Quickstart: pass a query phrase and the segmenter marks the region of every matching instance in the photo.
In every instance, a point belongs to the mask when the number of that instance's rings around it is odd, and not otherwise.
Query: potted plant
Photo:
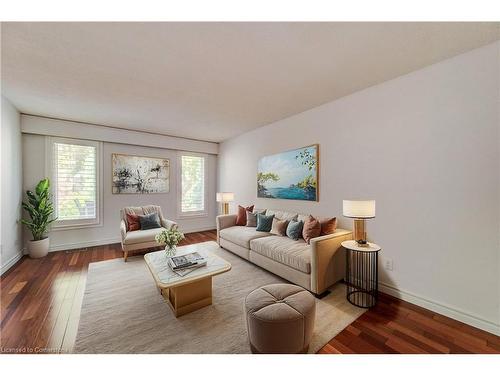
[[[156,235],[155,238],[156,242],[160,244],[165,246],[165,252],[167,256],[171,256],[175,255],[176,251],[176,247],[181,240],[185,238],[184,234],[176,228],[164,230]]]
[[[39,258],[47,255],[49,248],[49,239],[46,235],[48,227],[57,218],[52,218],[54,210],[50,194],[50,183],[48,178],[45,178],[38,183],[34,192],[27,190],[26,194],[28,198],[28,202],[23,202],[22,206],[28,213],[30,217],[30,220],[26,220],[22,219],[21,222],[27,226],[33,235],[33,240],[28,241],[28,248],[30,257],[35,258]]]

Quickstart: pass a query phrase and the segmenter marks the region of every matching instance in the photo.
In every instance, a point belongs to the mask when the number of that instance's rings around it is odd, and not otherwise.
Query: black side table
[[[355,240],[344,241],[341,245],[346,249],[346,275],[345,279],[346,285],[346,298],[353,305],[364,308],[369,308],[376,305],[378,298],[378,252],[382,249],[377,245],[369,242],[367,247],[360,247]]]

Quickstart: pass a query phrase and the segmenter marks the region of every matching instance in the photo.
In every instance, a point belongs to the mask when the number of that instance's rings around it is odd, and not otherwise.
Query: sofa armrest
[[[318,237],[311,239],[311,288],[314,293],[319,294],[323,293],[326,289],[344,277],[345,273],[345,252],[340,245],[344,241],[352,239],[352,232],[347,230],[338,229],[332,234]]]
[[[122,241],[123,242],[126,236],[127,231],[126,229],[126,225],[124,220],[121,220],[120,227],[120,229]]]
[[[217,243],[221,244],[220,243],[219,238],[219,234],[220,230],[230,227],[235,226],[236,222],[237,215],[231,214],[227,215],[218,215],[216,218],[217,238]]]
[[[176,222],[163,218],[161,218],[161,223],[162,227],[163,227],[168,230],[169,229],[174,229],[178,228],[178,224]]]

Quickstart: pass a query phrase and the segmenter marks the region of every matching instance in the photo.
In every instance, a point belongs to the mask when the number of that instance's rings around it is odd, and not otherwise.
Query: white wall
[[[352,221],[341,217],[342,199],[368,198],[377,200],[377,217],[368,222],[368,239],[382,245],[381,266],[387,258],[394,261],[394,271],[379,270],[382,290],[468,323],[499,333],[499,283],[500,217],[499,110],[499,43],[495,43],[373,87],[247,133],[221,144],[219,148],[219,190],[235,192],[236,202],[245,205],[256,203],[257,207],[277,208],[340,217],[340,226],[351,229]],[[320,143],[320,199],[318,203],[286,200],[256,199],[256,170],[259,157],[314,143]]]
[[[217,159],[215,155],[208,155],[208,216],[203,218],[183,219],[179,218],[177,212],[177,183],[178,151],[166,149],[104,142],[102,155],[103,163],[103,223],[101,227],[67,230],[54,230],[50,232],[51,250],[58,250],[98,245],[99,244],[120,242],[119,213],[120,208],[127,206],[139,206],[149,204],[161,205],[164,217],[177,221],[182,231],[189,232],[215,228],[215,221],[216,209],[215,196]],[[163,194],[111,194],[111,153],[117,153],[166,158],[170,159],[170,192]],[[22,139],[23,144],[24,176],[24,189],[32,189],[41,178],[50,174],[45,169],[45,161],[46,151],[45,136],[32,134],[23,134]],[[25,242],[31,238],[30,233],[26,231]]]
[[[19,112],[16,109],[9,101],[2,96],[1,103],[1,131],[0,135],[1,143],[1,232],[0,241],[1,245],[0,256],[0,273],[4,273],[8,269],[22,256],[22,229],[19,220],[21,216],[22,186],[22,164],[21,141],[20,118]]]

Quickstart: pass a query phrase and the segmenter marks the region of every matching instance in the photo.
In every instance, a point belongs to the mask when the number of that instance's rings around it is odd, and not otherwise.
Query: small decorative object
[[[216,201],[221,203],[222,205],[222,211],[224,215],[230,214],[229,213],[229,202],[232,202],[234,199],[234,193],[230,192],[220,192],[216,193]]]
[[[270,198],[315,201],[319,201],[318,188],[319,144],[309,146],[268,156],[262,157],[258,163],[257,186],[257,195],[261,198]]]
[[[354,218],[354,239],[360,247],[368,247],[365,228],[365,219],[370,219],[375,217],[375,200],[343,200],[343,216],[351,218]]]
[[[28,198],[28,202],[23,202],[22,206],[28,213],[30,217],[30,220],[21,219],[21,222],[27,226],[33,235],[33,240],[28,241],[28,248],[30,257],[35,258],[39,258],[47,255],[49,248],[49,238],[46,234],[50,224],[58,218],[52,218],[54,211],[53,204],[52,204],[50,192],[50,183],[48,178],[45,178],[38,183],[34,192],[27,190],[26,194]]]
[[[179,243],[179,242],[185,238],[184,234],[176,228],[172,229],[166,229],[156,235],[155,238],[156,242],[160,244],[165,246],[165,252],[168,258],[176,254],[176,247]]]
[[[165,193],[169,193],[169,180],[170,168],[169,159],[146,157],[118,154],[112,154],[112,194],[140,194]]]

